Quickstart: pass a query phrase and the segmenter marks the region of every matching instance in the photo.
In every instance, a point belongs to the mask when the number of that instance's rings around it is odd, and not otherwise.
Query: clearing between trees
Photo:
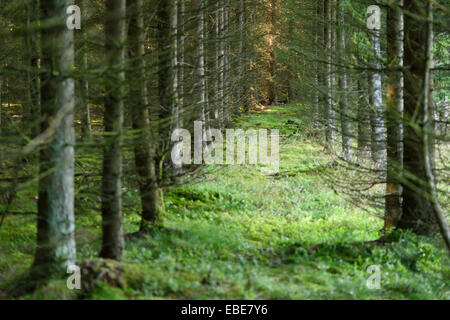
[[[166,219],[164,228],[155,229],[152,235],[127,238],[124,262],[97,259],[101,244],[101,217],[98,197],[100,177],[81,175],[85,172],[99,172],[101,162],[90,157],[78,157],[76,168],[76,234],[78,259],[89,274],[81,278],[83,290],[67,290],[66,280],[52,280],[22,298],[43,299],[80,298],[99,299],[379,299],[450,299],[449,285],[450,271],[447,254],[442,240],[417,236],[409,232],[394,232],[397,241],[383,244],[369,242],[380,238],[383,226],[382,209],[378,214],[361,209],[344,196],[341,189],[332,187],[327,176],[346,174],[311,136],[306,129],[310,127],[307,111],[298,105],[263,107],[235,120],[236,127],[246,129],[251,128],[280,129],[280,169],[277,175],[264,175],[256,165],[205,166],[202,181],[168,189],[165,197]],[[20,286],[27,286],[20,278],[31,267],[35,247],[36,225],[34,190],[36,179],[20,192],[10,209],[14,214],[7,216],[0,232],[0,289],[0,297],[6,295],[6,290],[20,291]],[[129,234],[138,230],[140,221],[139,190],[128,181],[124,185],[124,233]],[[368,266],[380,267],[380,289],[368,289],[367,282],[372,273],[367,272]],[[132,162],[132,153],[130,149],[124,155],[124,163]]]

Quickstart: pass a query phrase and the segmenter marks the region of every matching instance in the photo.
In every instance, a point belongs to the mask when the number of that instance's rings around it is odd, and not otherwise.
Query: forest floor
[[[280,175],[266,176],[256,165],[234,166],[205,166],[203,181],[173,188],[166,193],[165,202],[167,213],[165,228],[156,231],[152,236],[138,237],[127,240],[125,261],[121,263],[105,262],[112,275],[90,285],[89,294],[83,291],[83,298],[96,299],[450,299],[450,269],[446,252],[440,240],[419,237],[409,233],[397,233],[398,241],[383,245],[371,245],[365,242],[381,237],[382,219],[361,209],[329,185],[324,171],[341,170],[328,164],[333,160],[325,154],[322,147],[309,140],[303,128],[309,126],[306,115],[300,113],[297,105],[269,107],[251,113],[236,120],[236,127],[278,129],[283,136],[280,145]],[[34,214],[14,214],[8,216],[0,231],[0,296],[6,297],[5,288],[21,284],[17,279],[32,265],[36,228]],[[80,260],[95,259],[99,250],[101,238],[98,192],[100,178],[79,178],[77,182],[77,205],[76,214],[78,254]],[[124,187],[125,231],[129,233],[137,230],[139,223],[139,201],[137,189],[126,182]],[[31,299],[80,298],[80,292],[68,290],[65,280],[55,280],[22,297]],[[11,210],[26,212],[35,211],[34,183],[21,191]],[[371,275],[366,269],[375,264],[380,268],[380,289],[368,289],[367,281]],[[98,166],[101,157],[91,156],[77,158],[77,173],[90,166]]]

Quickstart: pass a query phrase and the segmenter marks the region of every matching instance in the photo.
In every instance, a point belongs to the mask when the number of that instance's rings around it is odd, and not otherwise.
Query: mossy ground
[[[253,112],[236,120],[236,127],[278,129],[283,136],[280,146],[280,172],[290,172],[273,176],[266,176],[257,165],[206,166],[203,171],[204,177],[202,182],[169,189],[165,197],[167,216],[165,228],[157,230],[153,235],[127,239],[125,261],[121,263],[125,285],[119,288],[101,282],[84,298],[97,299],[342,299],[450,299],[450,271],[447,254],[439,239],[422,238],[409,233],[396,233],[397,241],[384,245],[369,245],[364,242],[379,238],[382,221],[375,215],[360,209],[329,185],[322,170],[334,171],[340,168],[325,166],[331,159],[323,151],[322,147],[309,140],[305,129],[310,125],[298,106],[271,107]],[[8,215],[0,232],[0,289],[29,268],[32,261],[36,232],[35,215]],[[96,258],[100,246],[99,177],[77,179],[77,208],[76,215],[79,260]],[[137,231],[139,224],[139,201],[137,188],[131,184],[124,183],[125,232]],[[23,297],[32,299],[55,298],[76,298],[65,286],[65,281],[56,280]],[[35,211],[34,184],[22,190],[12,207],[18,211]],[[371,265],[379,265],[381,269],[381,289],[369,290],[365,283],[370,276],[366,269]],[[77,172],[94,167],[99,168],[100,155],[91,155],[77,157]],[[133,162],[130,154],[125,160]]]

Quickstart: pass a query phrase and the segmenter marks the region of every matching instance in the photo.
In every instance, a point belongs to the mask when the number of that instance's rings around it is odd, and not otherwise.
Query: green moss
[[[112,287],[106,283],[102,282],[98,282],[95,287],[93,291],[89,297],[89,299],[94,300],[124,300],[127,298],[122,289],[114,287]]]
[[[78,290],[70,290],[67,288],[67,284],[65,280],[52,280],[44,286],[40,287],[31,294],[24,297],[26,299],[49,300],[68,300],[77,299]]]

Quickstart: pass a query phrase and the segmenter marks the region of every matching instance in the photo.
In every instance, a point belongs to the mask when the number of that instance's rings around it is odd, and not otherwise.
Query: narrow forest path
[[[450,271],[445,265],[445,253],[427,240],[403,233],[401,241],[383,247],[367,248],[361,243],[378,238],[382,223],[380,219],[359,209],[331,188],[325,180],[323,171],[313,169],[340,170],[325,166],[332,160],[323,153],[323,148],[307,139],[308,117],[299,113],[299,105],[279,107],[269,107],[236,119],[236,126],[244,129],[251,128],[279,129],[283,137],[280,141],[280,175],[272,176],[264,175],[258,166],[251,165],[215,166],[205,167],[205,181],[171,189],[166,196],[167,228],[156,232],[152,237],[133,238],[126,243],[126,260],[122,263],[125,286],[118,288],[105,284],[97,285],[90,297],[102,299],[141,298],[186,298],[191,299],[214,298],[237,299],[303,299],[428,298],[450,298],[448,288],[444,285]],[[16,216],[8,218],[0,235],[0,246],[4,245],[10,254],[0,259],[0,274],[7,274],[9,269],[26,270],[32,261],[35,227],[35,220],[29,216]],[[77,214],[77,237],[80,259],[95,258],[99,249],[100,215],[96,212]],[[139,220],[139,213],[135,206],[126,204],[138,203],[138,190],[127,190],[126,194],[125,232],[136,231]],[[367,267],[377,264],[381,273],[380,290],[369,289],[366,283],[371,274],[367,273]],[[51,286],[35,293],[34,297],[51,297],[60,293]],[[311,249],[316,244],[323,244],[319,248]]]

